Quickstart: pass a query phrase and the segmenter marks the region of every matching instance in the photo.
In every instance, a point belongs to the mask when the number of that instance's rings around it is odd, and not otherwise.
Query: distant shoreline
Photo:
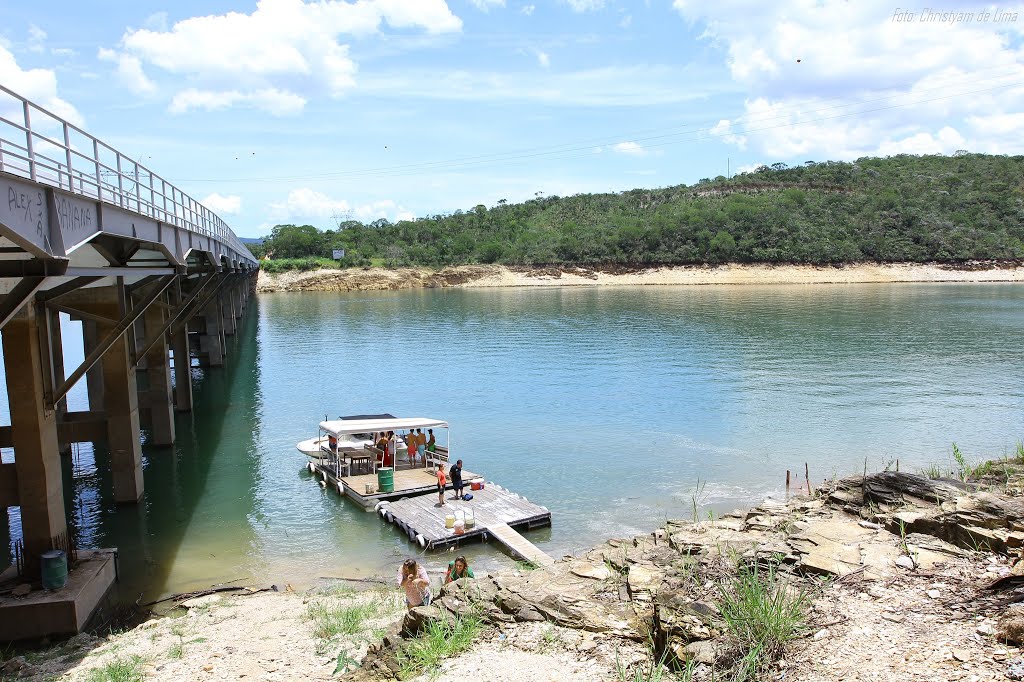
[[[1024,282],[1024,262],[972,262],[959,265],[903,263],[887,264],[859,264],[832,266],[753,264],[730,264],[715,266],[674,266],[645,268],[618,266],[539,266],[533,267],[489,265],[449,266],[438,270],[427,268],[353,268],[341,270],[292,271],[276,274],[260,272],[256,291],[266,293],[284,291],[356,291],[459,287],[464,288],[562,286],[701,285],[853,284],[857,283]]]

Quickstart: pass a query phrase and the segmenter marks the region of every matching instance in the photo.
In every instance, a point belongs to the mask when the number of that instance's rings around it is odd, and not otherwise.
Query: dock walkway
[[[449,501],[442,508],[434,495],[422,495],[383,504],[379,508],[380,515],[406,533],[410,539],[426,549],[440,549],[474,540],[487,540],[490,536],[499,541],[513,556],[540,565],[549,565],[555,561],[513,529],[520,528],[530,529],[551,525],[551,514],[547,509],[497,485],[489,484],[485,489],[472,492],[472,501]],[[446,527],[445,516],[459,510],[471,510],[475,519],[475,525],[467,529],[464,535],[456,535],[452,529]]]

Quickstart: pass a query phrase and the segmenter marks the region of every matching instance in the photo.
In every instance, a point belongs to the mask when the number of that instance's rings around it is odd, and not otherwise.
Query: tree
[[[265,242],[266,251],[272,253],[274,258],[298,258],[312,256],[325,256],[322,240],[324,235],[315,227],[310,225],[297,226],[290,224],[274,226],[269,237]]]

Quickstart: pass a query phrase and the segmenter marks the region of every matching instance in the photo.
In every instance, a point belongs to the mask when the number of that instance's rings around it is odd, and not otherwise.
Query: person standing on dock
[[[418,450],[418,438],[414,429],[410,429],[409,433],[404,437],[407,445],[407,456],[410,462],[411,463],[415,463]]]
[[[426,450],[432,453],[436,451],[436,439],[432,429],[428,429],[429,438],[428,437]]]
[[[439,462],[436,473],[439,496],[439,506],[445,506],[445,500],[444,493],[447,481],[446,480],[446,475],[442,464]]]
[[[449,472],[453,489],[456,495],[455,500],[461,499],[461,498],[464,493],[464,486],[462,478],[462,460],[458,459],[451,467]]]
[[[425,466],[426,464],[426,438],[422,432],[421,428],[416,429],[417,437],[417,451]]]
[[[414,559],[407,559],[400,568],[398,576],[398,584],[405,592],[408,611],[417,606],[429,606],[431,599],[429,578],[423,566]]]

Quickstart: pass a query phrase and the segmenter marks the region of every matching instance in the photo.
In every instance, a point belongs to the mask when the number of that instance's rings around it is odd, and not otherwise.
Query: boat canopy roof
[[[319,425],[321,430],[334,435],[370,433],[374,432],[407,430],[417,428],[448,428],[448,423],[441,420],[418,417],[414,418],[397,418],[349,419],[322,421]]]

